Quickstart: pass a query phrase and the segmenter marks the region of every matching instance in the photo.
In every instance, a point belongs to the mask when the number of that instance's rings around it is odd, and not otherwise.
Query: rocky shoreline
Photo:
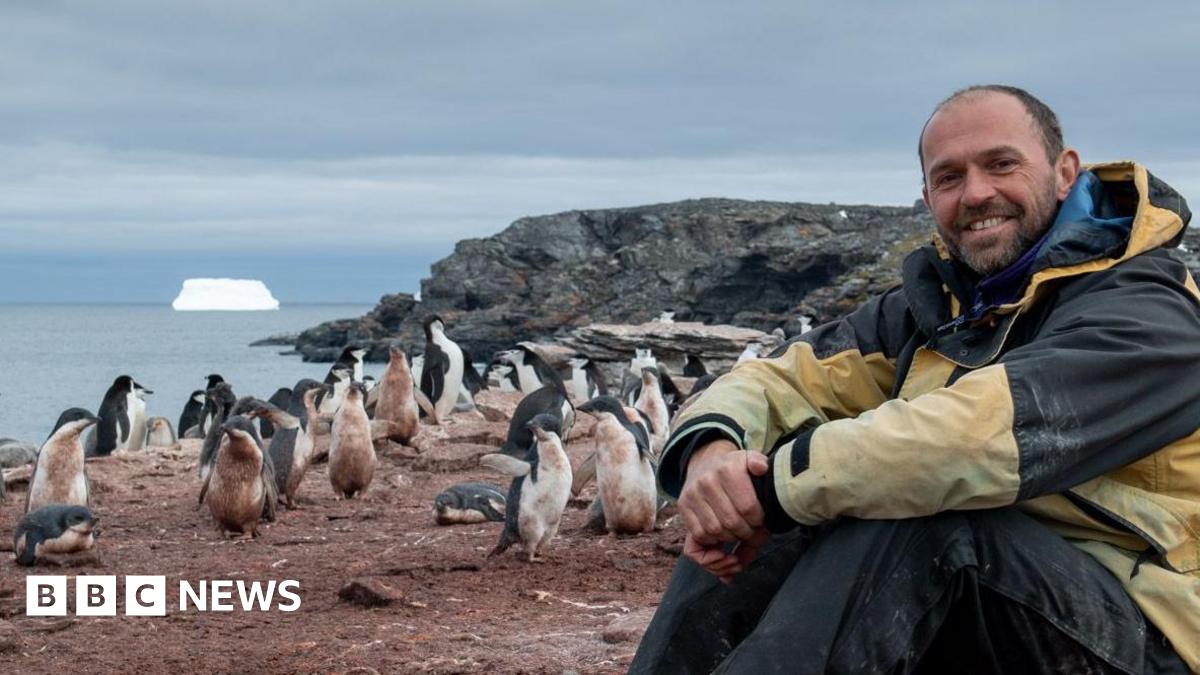
[[[444,318],[450,335],[478,361],[487,361],[492,353],[525,340],[566,345],[600,360],[612,358],[595,339],[594,324],[643,325],[669,310],[676,321],[743,327],[767,333],[780,328],[789,336],[799,333],[802,315],[820,323],[846,314],[868,298],[900,282],[900,263],[909,251],[929,241],[934,225],[922,203],[901,207],[701,199],[638,207],[575,211],[519,219],[495,236],[459,241],[451,255],[433,264],[430,277],[421,281],[420,300],[407,293],[386,294],[366,316],[328,321],[294,336],[271,336],[261,344],[292,345],[305,361],[332,362],[347,343],[367,346],[367,361],[387,361],[387,344],[393,340],[416,347],[425,343],[420,322],[431,313]],[[1195,274],[1200,274],[1200,236],[1188,234],[1179,252]]]

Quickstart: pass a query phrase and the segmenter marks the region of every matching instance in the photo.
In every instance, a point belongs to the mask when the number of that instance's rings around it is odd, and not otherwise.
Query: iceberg
[[[250,279],[208,278],[185,279],[179,294],[171,304],[175,311],[216,311],[223,310],[246,311],[279,310],[279,303],[262,281]]]

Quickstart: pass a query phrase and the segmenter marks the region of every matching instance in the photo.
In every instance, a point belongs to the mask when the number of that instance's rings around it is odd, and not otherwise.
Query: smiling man
[[[1138,164],[1125,162],[1082,167],[1051,110],[1022,89],[991,84],[958,91],[936,107],[918,140],[926,200],[939,235],[904,261],[903,283],[845,318],[810,331],[765,359],[742,364],[715,382],[677,421],[663,456],[659,481],[677,500],[687,535],[682,558],[634,661],[633,672],[1044,672],[1157,673],[1200,670],[1200,294],[1185,266],[1171,254],[1191,216],[1182,197]]]

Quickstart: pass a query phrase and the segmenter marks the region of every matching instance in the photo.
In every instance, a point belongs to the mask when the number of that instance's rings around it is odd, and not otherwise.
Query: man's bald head
[[[988,93],[997,93],[1009,95],[1020,101],[1030,116],[1033,123],[1040,133],[1048,161],[1053,165],[1065,147],[1061,126],[1055,113],[1044,103],[1025,90],[1014,86],[994,84],[975,85],[958,90],[942,101],[934,108],[922,129],[918,142],[918,153],[921,164],[923,180],[925,171],[923,143],[926,129],[935,115],[942,109],[959,102],[972,99]]]

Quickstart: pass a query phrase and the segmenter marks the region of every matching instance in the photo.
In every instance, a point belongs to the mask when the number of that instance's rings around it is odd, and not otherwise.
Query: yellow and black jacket
[[[1072,224],[1057,226],[1037,254],[1024,294],[970,322],[962,322],[963,280],[939,240],[913,253],[905,261],[902,285],[875,298],[845,318],[810,331],[765,359],[743,363],[720,378],[678,418],[658,474],[664,490],[678,497],[688,454],[704,440],[719,436],[770,455],[771,473],[756,486],[772,529],[828,521],[843,516],[872,519],[913,518],[951,509],[985,509],[1017,504],[1108,567],[1192,669],[1200,671],[1200,351],[1200,293],[1183,263],[1165,250],[1177,245],[1191,216],[1182,197],[1138,164],[1123,162],[1088,167],[1101,179],[1105,208],[1133,220],[1119,231]]]

